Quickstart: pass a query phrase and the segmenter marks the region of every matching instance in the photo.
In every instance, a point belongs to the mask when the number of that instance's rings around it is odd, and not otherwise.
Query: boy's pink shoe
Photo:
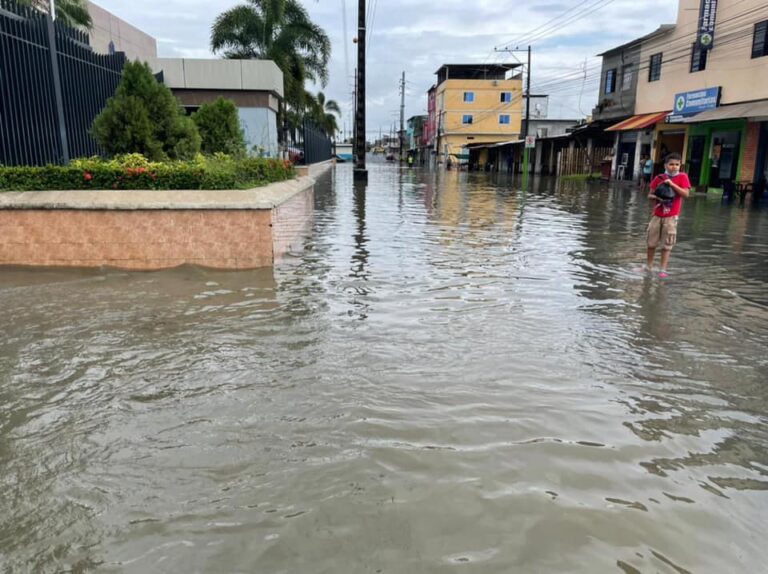
[[[662,279],[666,278],[668,277],[668,273],[665,271],[661,271],[658,273],[658,277]]]

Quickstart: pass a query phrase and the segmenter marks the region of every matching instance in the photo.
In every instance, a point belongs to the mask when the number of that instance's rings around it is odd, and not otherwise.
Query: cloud
[[[394,121],[399,121],[399,100],[398,85],[402,72],[406,71],[406,117],[426,113],[426,91],[435,81],[434,72],[444,63],[501,62],[524,58],[524,54],[507,54],[493,49],[520,44],[522,48],[533,37],[532,77],[535,91],[537,84],[551,93],[550,114],[556,117],[577,118],[589,113],[597,100],[597,86],[593,72],[584,80],[583,68],[600,66],[596,54],[654,30],[661,24],[675,22],[677,3],[666,0],[593,0],[575,9],[578,3],[549,0],[512,3],[495,0],[371,0],[369,39],[367,94],[367,129],[372,133],[389,130]],[[226,9],[242,3],[234,0],[134,0],[96,0],[100,5],[148,33],[163,40],[159,42],[160,55],[170,57],[213,57],[208,48],[211,25],[215,17]],[[344,112],[340,125],[351,131],[355,63],[357,59],[353,39],[357,28],[357,3],[350,0],[304,0],[304,4],[313,19],[327,31],[333,45],[329,84],[325,88],[315,86],[340,103]],[[565,13],[565,25],[547,25],[552,19]],[[581,19],[576,18],[592,6],[596,9]],[[346,3],[346,30],[343,25],[343,9]]]

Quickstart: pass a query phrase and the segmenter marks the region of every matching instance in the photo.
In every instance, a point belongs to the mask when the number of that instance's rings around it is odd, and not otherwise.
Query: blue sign
[[[721,87],[715,87],[695,91],[679,93],[675,97],[673,109],[673,114],[678,115],[691,115],[718,107],[720,99]]]
[[[701,50],[708,50],[712,49],[713,45],[715,29],[718,0],[701,0],[697,37],[697,44]]]

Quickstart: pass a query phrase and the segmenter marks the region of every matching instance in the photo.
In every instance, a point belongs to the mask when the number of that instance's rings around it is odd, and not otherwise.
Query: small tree
[[[203,105],[191,116],[201,136],[201,151],[206,154],[213,154],[219,152],[237,156],[244,155],[246,147],[243,131],[240,125],[237,108],[231,100],[219,97],[212,103]]]
[[[184,112],[168,87],[158,83],[147,63],[127,62],[115,95],[109,99],[106,107],[93,122],[92,134],[101,147],[111,155],[123,153],[141,153],[153,160],[180,159],[191,159],[200,149],[200,136],[194,123]]]

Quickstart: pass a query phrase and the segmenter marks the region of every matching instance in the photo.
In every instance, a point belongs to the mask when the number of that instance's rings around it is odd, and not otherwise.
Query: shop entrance
[[[702,169],[705,157],[706,143],[706,136],[700,135],[698,136],[691,136],[689,139],[689,156],[686,168],[690,181],[693,186],[699,185],[701,181]]]
[[[621,133],[618,151],[616,179],[632,180],[634,176],[634,170],[635,156],[637,141],[637,132]]]
[[[721,187],[724,181],[736,182],[737,174],[739,151],[739,144],[741,137],[741,132],[737,131],[722,132],[713,132],[710,154],[711,160],[710,177],[709,184],[714,187]]]
[[[685,130],[678,131],[663,131],[659,132],[658,141],[658,154],[656,162],[656,168],[655,173],[661,173],[664,169],[664,158],[671,153],[677,153],[682,155],[685,145]]]

